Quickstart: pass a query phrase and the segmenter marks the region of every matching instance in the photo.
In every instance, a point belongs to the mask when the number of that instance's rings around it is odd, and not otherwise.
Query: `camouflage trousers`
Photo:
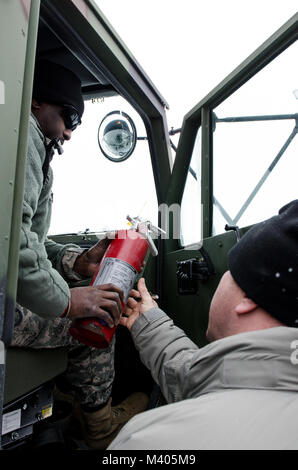
[[[91,406],[96,406],[106,402],[110,398],[114,375],[114,360],[115,336],[108,349],[99,349],[86,346],[74,339],[69,332],[69,328],[71,324],[71,320],[64,318],[58,318],[51,320],[45,319],[35,314],[23,307],[16,305],[15,317],[14,334],[11,346],[34,349],[38,349],[45,348],[50,349],[63,347],[67,349],[68,355],[68,362],[67,369],[63,375],[63,380],[76,396],[77,401],[81,404]]]

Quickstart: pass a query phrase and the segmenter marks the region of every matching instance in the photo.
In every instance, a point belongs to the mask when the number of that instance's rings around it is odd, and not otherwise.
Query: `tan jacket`
[[[112,443],[108,449],[176,449],[298,449],[298,350],[298,328],[279,327],[231,336],[214,342],[200,349],[187,337],[182,330],[174,326],[172,320],[158,308],[150,310],[141,316],[133,325],[132,335],[143,362],[150,369],[155,380],[160,386],[162,392],[170,404],[146,412],[136,416],[127,424]]]

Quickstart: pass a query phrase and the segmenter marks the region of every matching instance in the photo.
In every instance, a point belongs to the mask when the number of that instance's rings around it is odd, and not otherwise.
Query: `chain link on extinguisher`
[[[139,217],[133,218],[126,216],[132,227],[127,230],[118,230],[114,238],[109,245],[102,259],[99,267],[90,284],[96,286],[111,283],[123,290],[124,296],[122,303],[122,313],[124,312],[130,292],[136,281],[138,274],[141,272],[146,255],[149,249],[153,256],[157,256],[158,252],[151,236],[165,231],[153,225],[148,221],[142,221]],[[81,343],[100,349],[107,348],[111,342],[117,326],[110,328],[104,321],[97,318],[89,317],[91,318],[78,319],[73,322],[70,329],[70,334]]]

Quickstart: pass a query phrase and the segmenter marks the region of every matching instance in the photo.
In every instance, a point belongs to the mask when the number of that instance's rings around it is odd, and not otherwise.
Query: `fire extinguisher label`
[[[111,283],[119,287],[123,290],[124,296],[124,302],[126,302],[130,292],[135,282],[137,276],[137,272],[133,266],[122,260],[115,258],[108,257],[103,260],[102,264],[93,284],[94,285],[101,285]]]

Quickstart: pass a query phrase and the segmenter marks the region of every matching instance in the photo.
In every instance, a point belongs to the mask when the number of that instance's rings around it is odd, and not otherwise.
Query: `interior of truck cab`
[[[298,15],[294,16],[190,110],[182,121],[177,148],[172,144],[166,118],[168,104],[93,1],[42,0],[35,2],[0,6],[7,11],[0,17],[0,25],[10,40],[16,60],[12,63],[7,53],[3,58],[7,96],[15,104],[4,110],[6,118],[0,133],[0,142],[7,134],[7,151],[10,158],[0,162],[0,187],[7,188],[6,207],[0,214],[1,264],[0,294],[1,334],[5,360],[1,366],[2,449],[33,449],[48,446],[63,448],[80,448],[82,437],[79,424],[70,420],[71,412],[67,398],[61,396],[63,386],[60,379],[67,366],[67,352],[63,348],[31,350],[11,347],[17,287],[19,239],[34,68],[36,59],[45,58],[69,68],[81,79],[85,113],[70,142],[65,142],[63,155],[55,155],[52,164],[55,177],[52,221],[48,238],[62,244],[73,243],[83,248],[90,248],[109,231],[127,228],[127,215],[144,219],[161,228],[154,240],[159,256],[148,255],[143,272],[149,291],[159,296],[158,304],[199,347],[204,345],[210,303],[222,274],[227,270],[227,253],[251,226],[275,214],[281,206],[297,197],[297,98],[292,77],[296,75],[298,26]],[[150,396],[148,408],[162,406],[166,401],[142,362],[127,330],[119,325],[116,331],[115,376],[112,395],[115,405],[134,391],[143,391]],[[110,128],[104,119],[115,111],[117,117],[131,119],[135,128],[134,150],[124,158],[111,158],[101,145],[104,133]],[[69,287],[89,285],[91,280],[70,282]],[[8,24],[17,24],[22,33],[18,38]],[[70,180],[66,192],[64,183],[65,173]]]

